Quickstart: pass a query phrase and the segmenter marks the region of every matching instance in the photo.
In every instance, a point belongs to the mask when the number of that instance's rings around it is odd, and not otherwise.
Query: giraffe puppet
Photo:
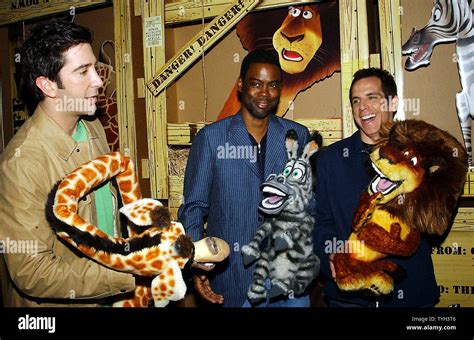
[[[186,287],[181,271],[190,259],[194,266],[206,270],[211,270],[216,262],[224,260],[229,254],[229,245],[224,241],[217,238],[209,237],[193,243],[185,234],[183,226],[179,222],[171,221],[169,211],[157,200],[142,198],[133,163],[130,159],[119,152],[113,152],[98,157],[82,165],[63,178],[52,190],[46,208],[48,221],[59,237],[90,258],[107,267],[120,271],[138,275],[136,287],[133,298],[118,301],[113,305],[117,307],[147,307],[153,298],[155,307],[164,307],[171,301],[176,301],[184,298]],[[77,214],[78,201],[90,191],[115,176],[124,206],[120,210],[130,221],[128,228],[130,238],[111,237],[92,224],[86,221]]]

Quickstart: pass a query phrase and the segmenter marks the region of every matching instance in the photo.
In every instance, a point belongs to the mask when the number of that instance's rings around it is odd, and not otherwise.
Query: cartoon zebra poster
[[[471,128],[471,123],[474,113],[474,27],[473,22],[474,0],[435,0],[430,19],[426,26],[419,30],[413,29],[411,36],[402,48],[402,53],[409,56],[405,64],[405,68],[409,71],[415,70],[421,66],[428,65],[435,46],[440,43],[444,43],[455,42],[459,74],[462,87],[462,91],[456,94],[456,107],[466,149],[469,156],[469,164],[472,165]]]

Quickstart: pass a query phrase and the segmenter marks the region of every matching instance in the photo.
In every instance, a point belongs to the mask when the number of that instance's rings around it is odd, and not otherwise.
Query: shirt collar
[[[39,131],[40,135],[46,142],[48,146],[58,154],[58,156],[67,161],[73,152],[77,147],[78,143],[53,120],[46,114],[42,108],[38,105],[32,117],[32,125]],[[86,122],[83,123],[87,131],[88,139],[94,139],[98,138],[97,131],[90,128]]]

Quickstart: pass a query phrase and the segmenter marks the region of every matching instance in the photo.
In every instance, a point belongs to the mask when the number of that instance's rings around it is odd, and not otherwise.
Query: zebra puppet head
[[[410,37],[406,43],[402,46],[402,54],[411,56],[406,61],[405,68],[410,71],[422,66],[430,63],[430,59],[435,45],[439,43],[451,42],[468,37],[473,34],[473,20],[474,0],[437,0],[434,4],[429,21],[425,27],[419,30],[413,29]]]
[[[304,212],[307,208],[313,192],[312,189],[313,184],[310,157],[317,152],[322,144],[322,137],[318,132],[314,132],[304,149],[302,154],[298,157],[298,141],[296,132],[292,129],[287,132],[286,139],[286,148],[289,160],[282,173],[269,175],[267,179],[261,186],[262,192],[266,196],[259,205],[259,209],[264,213],[270,215],[276,215],[282,212],[289,212],[293,214]]]

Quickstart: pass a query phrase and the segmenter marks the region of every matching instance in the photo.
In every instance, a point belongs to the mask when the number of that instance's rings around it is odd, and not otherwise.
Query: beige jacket
[[[0,160],[0,239],[4,244],[0,248],[1,258],[0,268],[4,306],[70,306],[97,305],[103,298],[134,290],[135,280],[133,275],[114,271],[88,259],[59,240],[45,219],[45,206],[48,194],[57,181],[74,169],[89,160],[109,151],[104,131],[98,120],[84,122],[90,139],[85,142],[76,142],[38,107],[34,114],[21,128],[7,146]],[[95,204],[93,193],[79,202],[79,215],[96,224]]]

